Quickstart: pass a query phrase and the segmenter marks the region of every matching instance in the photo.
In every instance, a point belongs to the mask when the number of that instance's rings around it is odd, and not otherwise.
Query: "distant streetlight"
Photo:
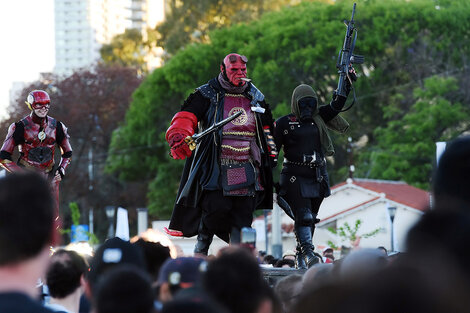
[[[395,251],[394,246],[394,220],[396,213],[397,208],[395,207],[388,207],[388,210],[391,222],[391,251]]]
[[[106,206],[105,209],[106,215],[108,219],[109,226],[108,230],[108,234],[107,238],[113,238],[114,236],[114,225],[115,207],[113,206]]]

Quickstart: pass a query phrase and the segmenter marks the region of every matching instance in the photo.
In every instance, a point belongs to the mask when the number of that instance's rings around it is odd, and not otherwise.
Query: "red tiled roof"
[[[349,207],[342,211],[336,213],[327,217],[326,217],[321,220],[323,222],[327,220],[333,219],[335,217],[344,213],[352,210],[361,206],[366,205],[366,204],[377,200],[381,198],[380,197],[376,197],[361,203],[352,207]]]
[[[409,185],[404,182],[379,180],[365,179],[354,179],[352,184],[378,193],[384,193],[387,199],[394,201],[419,210],[424,211],[428,208],[430,200],[430,194],[426,191]],[[345,185],[346,181],[332,187],[333,190]]]

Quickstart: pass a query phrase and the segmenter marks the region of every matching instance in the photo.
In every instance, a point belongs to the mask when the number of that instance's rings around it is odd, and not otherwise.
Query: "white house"
[[[313,241],[317,247],[325,247],[330,239],[336,246],[351,246],[350,242],[341,242],[338,237],[327,230],[331,227],[336,229],[346,224],[353,227],[358,219],[362,222],[357,235],[365,234],[379,228],[377,235],[369,238],[360,238],[359,247],[375,248],[382,245],[390,251],[404,251],[406,236],[409,230],[417,221],[424,212],[430,205],[430,193],[399,181],[392,181],[365,179],[349,179],[333,187],[331,196],[325,199],[320,209],[318,217],[321,221],[317,225]],[[396,208],[392,232],[392,224],[389,212],[390,207]],[[393,233],[393,247],[391,246]]]

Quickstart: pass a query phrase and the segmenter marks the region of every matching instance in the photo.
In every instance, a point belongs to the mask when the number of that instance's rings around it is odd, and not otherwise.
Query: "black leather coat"
[[[181,231],[186,238],[197,234],[202,211],[199,205],[204,190],[220,190],[220,168],[219,159],[222,136],[222,128],[218,131],[203,138],[196,149],[186,161],[181,178],[179,190],[170,222],[169,229]],[[273,163],[269,155],[263,127],[269,126],[272,132],[273,124],[272,116],[269,106],[264,100],[262,93],[251,82],[244,93],[252,105],[265,113],[256,112],[257,142],[261,151],[261,164],[260,168],[261,182],[264,188],[263,202],[255,209],[272,209],[273,202],[272,195],[273,184],[271,167]],[[199,125],[199,132],[209,127],[215,122],[219,122],[223,117],[223,111],[225,90],[221,87],[216,78],[197,88],[195,92],[190,95],[182,106],[182,111],[189,111],[196,115]]]

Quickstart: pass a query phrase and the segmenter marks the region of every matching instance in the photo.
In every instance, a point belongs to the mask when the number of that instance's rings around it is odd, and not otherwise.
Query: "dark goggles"
[[[40,104],[42,103],[37,103],[32,105],[33,109],[37,110],[42,109],[49,109],[50,107],[50,103]]]

